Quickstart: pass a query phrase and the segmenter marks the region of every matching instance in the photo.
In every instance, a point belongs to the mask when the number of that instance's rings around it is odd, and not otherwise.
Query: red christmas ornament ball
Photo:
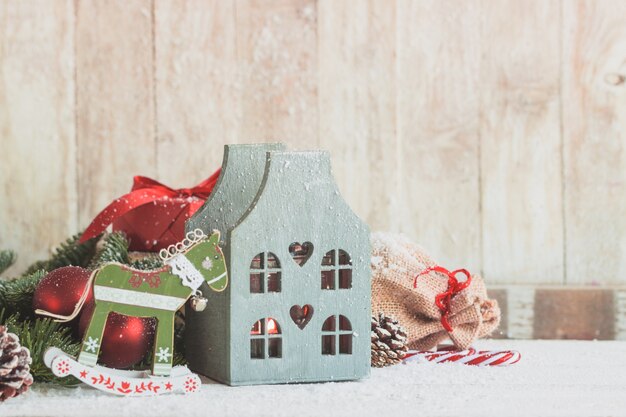
[[[123,369],[139,363],[150,349],[154,336],[156,324],[156,320],[152,318],[143,318],[131,317],[115,313],[111,313],[108,318],[101,346],[99,361],[109,367]],[[69,266],[56,269],[44,276],[35,289],[33,300],[33,308],[44,310],[50,313],[67,316],[72,314],[76,306],[83,294],[89,281],[92,271],[80,267]],[[89,323],[94,308],[93,289],[89,287],[88,294],[81,311],[78,326],[80,337],[82,337]]]
[[[33,308],[44,310],[51,313],[59,315],[71,315],[84,292],[87,284],[91,275],[91,271],[80,267],[72,266],[57,268],[44,276],[35,289],[33,297]],[[92,301],[92,290],[91,287],[85,303]]]
[[[108,317],[101,343],[98,361],[108,367],[120,369],[128,368],[140,362],[151,349],[155,333],[156,323],[155,318],[142,318],[123,315],[112,312]],[[79,334],[82,339],[89,324],[95,306],[93,302],[84,307],[80,317],[79,326]]]

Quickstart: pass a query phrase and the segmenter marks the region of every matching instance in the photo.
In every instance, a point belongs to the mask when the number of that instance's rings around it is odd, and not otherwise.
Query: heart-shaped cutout
[[[290,315],[295,324],[301,329],[304,329],[311,319],[314,311],[312,306],[310,304],[306,304],[303,306],[297,305],[293,305],[290,309]]]
[[[289,247],[289,251],[294,261],[300,266],[304,266],[313,253],[314,246],[311,242],[306,242],[302,243],[298,242],[293,242]]]

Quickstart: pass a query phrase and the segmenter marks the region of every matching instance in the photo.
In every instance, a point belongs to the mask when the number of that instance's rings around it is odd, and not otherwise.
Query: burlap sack
[[[500,321],[500,310],[495,300],[488,299],[484,280],[478,275],[472,275],[471,284],[452,298],[448,319],[453,331],[447,333],[441,322],[441,312],[435,303],[435,297],[448,289],[448,277],[444,274],[436,272],[427,273],[417,279],[417,288],[413,288],[415,276],[436,264],[420,247],[402,236],[385,233],[373,233],[372,238],[372,315],[382,312],[386,315],[396,318],[407,331],[409,348],[419,350],[430,350],[446,339],[450,339],[458,349],[466,349],[478,338],[488,335],[496,329]],[[463,276],[459,276],[459,280],[463,281]]]

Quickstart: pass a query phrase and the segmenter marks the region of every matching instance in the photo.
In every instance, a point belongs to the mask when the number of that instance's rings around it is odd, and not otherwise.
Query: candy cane
[[[520,352],[514,351],[477,351],[470,347],[469,349],[461,351],[447,350],[435,351],[408,351],[403,358],[405,362],[416,362],[418,363],[426,361],[437,363],[445,363],[454,362],[468,365],[481,366],[507,366],[517,363],[521,358]]]

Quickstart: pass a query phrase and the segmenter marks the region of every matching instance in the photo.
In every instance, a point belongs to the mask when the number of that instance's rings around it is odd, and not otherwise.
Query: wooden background
[[[0,246],[20,252],[19,268],[44,255],[58,242],[83,228],[108,202],[130,189],[133,174],[149,175],[175,187],[192,186],[220,166],[223,144],[275,140],[286,141],[292,149],[324,148],[332,151],[334,171],[343,195],[374,230],[402,232],[420,242],[445,265],[482,271],[489,283],[618,284],[626,282],[626,2],[602,0],[417,1],[403,0],[129,1],[2,0],[0,6]]]

